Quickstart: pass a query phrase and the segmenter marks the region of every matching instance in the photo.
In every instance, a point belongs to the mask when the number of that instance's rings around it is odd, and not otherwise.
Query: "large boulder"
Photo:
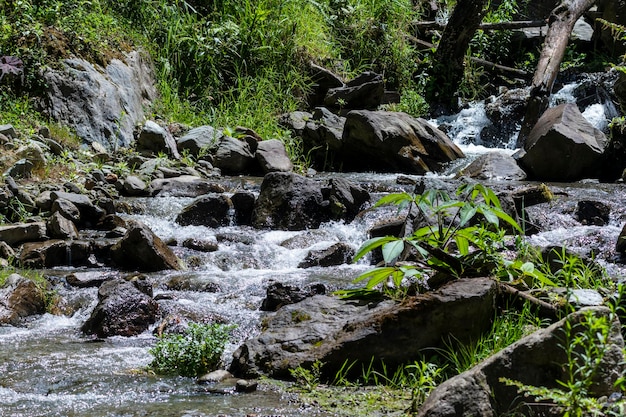
[[[197,198],[180,212],[176,219],[176,223],[185,226],[192,225],[213,227],[226,226],[231,223],[232,217],[230,213],[233,208],[233,203],[226,195],[220,194],[209,194]]]
[[[584,331],[584,327],[579,325],[588,313],[611,320],[609,338],[606,342],[608,348],[594,374],[589,396],[610,396],[614,390],[613,385],[625,370],[624,356],[622,352],[624,343],[620,330],[621,326],[619,320],[605,307],[591,307],[576,312],[547,328],[539,330],[497,353],[471,369],[447,380],[433,391],[417,413],[418,417],[472,417],[476,416],[491,417],[507,415],[516,410],[522,400],[534,403],[534,411],[523,415],[556,415],[546,413],[546,405],[525,397],[519,393],[515,387],[505,384],[500,378],[506,378],[536,387],[563,388],[557,381],[565,381],[569,380],[568,369],[568,358],[563,347],[566,342],[563,336],[568,322],[572,326],[571,341]]]
[[[323,108],[316,108],[311,116],[307,118],[301,133],[304,151],[307,155],[311,155],[313,164],[315,168],[323,170],[328,170],[341,165],[341,160],[334,161],[334,156],[340,152],[343,146],[342,141],[343,131],[346,119],[345,117],[339,116],[327,109]]]
[[[47,67],[43,75],[48,91],[48,112],[53,119],[62,121],[72,127],[83,141],[97,143],[109,149],[129,146],[133,139],[134,127],[145,119],[144,109],[157,96],[152,65],[141,53],[135,51],[125,55],[124,60],[114,59],[104,68],[92,64],[80,58],[74,58],[63,60],[60,68]]]
[[[20,319],[32,315],[45,313],[46,307],[45,292],[33,281],[14,273],[7,277],[4,285],[0,290],[0,324],[9,324],[14,325],[18,323]]]
[[[151,324],[155,323],[159,309],[158,305],[151,296],[140,290],[137,285],[122,279],[115,279],[103,283],[98,292],[98,303],[89,318],[81,328],[87,334],[94,334],[99,337],[120,336],[135,336],[147,330]]]
[[[309,228],[318,228],[321,223],[329,219],[328,201],[325,201],[319,183],[311,179],[292,173],[275,172],[266,174],[261,185],[260,193],[256,201],[252,217],[252,225],[257,228],[271,228],[289,230],[303,230]]]
[[[180,261],[168,246],[145,225],[138,222],[130,222],[126,233],[111,249],[111,257],[114,263],[120,267],[130,270],[135,270],[147,272],[151,272],[169,269],[178,270],[182,268]]]
[[[605,135],[599,130],[591,125],[583,116],[576,105],[572,103],[567,103],[546,110],[530,133],[522,151],[516,155],[521,166],[531,179],[541,181],[556,181],[569,182],[587,178],[596,178],[598,174],[598,166],[606,146],[607,142]]]
[[[234,354],[230,372],[244,376],[256,376],[263,374],[280,378],[290,377],[289,370],[300,366],[307,367],[316,361],[324,362],[324,372],[334,376],[347,361],[358,363],[355,369],[371,364],[372,358],[384,360],[385,365],[390,369],[417,359],[425,348],[440,348],[451,338],[464,342],[477,339],[490,328],[493,317],[497,285],[493,280],[485,278],[456,280],[431,293],[409,298],[400,303],[392,301],[384,301],[375,305],[346,301],[331,297],[318,295],[284,307],[265,320],[266,327],[260,335],[245,342]]]
[[[370,71],[366,71],[345,85],[328,89],[324,98],[324,104],[329,107],[352,109],[375,109],[382,103],[384,95],[384,81],[382,75]]]
[[[356,110],[347,113],[342,139],[343,144],[342,149],[344,169],[361,171],[365,170],[403,172],[417,174],[423,174],[430,171],[436,171],[445,163],[464,157],[463,152],[441,131],[422,118],[415,118],[405,113],[397,112]]]
[[[61,199],[68,201],[74,205],[80,211],[80,221],[77,227],[92,227],[98,223],[107,213],[101,208],[97,206],[91,201],[90,197],[84,194],[58,191],[52,191],[50,195],[52,202],[53,210],[55,210],[55,204],[56,200]]]

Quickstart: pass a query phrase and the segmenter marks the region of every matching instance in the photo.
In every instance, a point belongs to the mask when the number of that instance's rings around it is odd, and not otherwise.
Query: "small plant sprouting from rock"
[[[191,323],[184,334],[165,334],[161,336],[155,346],[149,350],[154,357],[148,368],[158,374],[173,375],[192,377],[200,376],[215,369],[219,366],[223,352],[233,326],[221,324],[205,324]]]

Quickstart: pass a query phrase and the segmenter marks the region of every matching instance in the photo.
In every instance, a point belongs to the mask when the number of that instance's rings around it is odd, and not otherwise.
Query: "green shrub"
[[[163,334],[153,348],[148,351],[155,357],[148,367],[157,374],[178,375],[189,377],[199,376],[216,369],[220,363],[222,354],[229,337],[232,326],[220,324],[205,324],[191,323],[184,334]]]

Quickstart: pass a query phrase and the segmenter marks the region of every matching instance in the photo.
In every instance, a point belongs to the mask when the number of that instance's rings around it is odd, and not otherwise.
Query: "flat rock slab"
[[[461,341],[477,340],[479,336],[489,329],[495,312],[496,283],[487,277],[454,281],[433,292],[409,298],[400,303],[393,301],[384,301],[377,304],[341,300],[334,297],[318,295],[284,307],[264,321],[265,330],[257,337],[246,341],[234,354],[231,370],[235,375],[254,377],[264,374],[278,378],[290,377],[289,370],[299,366],[308,367],[317,360],[325,364],[324,372],[333,375],[348,361],[368,365],[373,359],[384,361],[386,366],[393,367],[415,359],[423,349],[442,346],[451,336]]]

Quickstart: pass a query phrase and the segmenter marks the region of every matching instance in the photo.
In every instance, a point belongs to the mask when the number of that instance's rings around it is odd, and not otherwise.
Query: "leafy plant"
[[[421,194],[395,193],[381,198],[374,207],[393,204],[408,211],[417,210],[417,218],[432,219],[432,223],[422,226],[406,237],[389,236],[372,238],[363,243],[353,258],[357,261],[374,250],[381,248],[384,264],[365,272],[355,279],[355,284],[366,280],[365,289],[339,291],[339,295],[345,297],[362,296],[379,288],[384,294],[392,296],[402,296],[406,285],[405,279],[418,280],[421,285],[425,285],[424,279],[436,272],[455,277],[474,275],[487,272],[503,262],[497,251],[503,247],[504,230],[501,226],[501,221],[516,232],[522,231],[516,221],[502,210],[499,200],[493,191],[480,184],[464,184],[459,187],[453,196],[442,190],[428,190]],[[416,258],[411,262],[404,262],[411,253]],[[408,214],[405,225],[410,221]]]
[[[323,363],[317,360],[312,363],[310,370],[299,365],[297,368],[289,370],[290,374],[296,381],[296,383],[301,389],[309,392],[314,390],[320,383],[321,371],[322,371]]]
[[[221,357],[233,326],[218,324],[206,324],[190,323],[184,334],[162,334],[154,347],[148,350],[154,357],[148,368],[159,374],[175,374],[188,377],[199,376],[216,369],[220,365]]]

